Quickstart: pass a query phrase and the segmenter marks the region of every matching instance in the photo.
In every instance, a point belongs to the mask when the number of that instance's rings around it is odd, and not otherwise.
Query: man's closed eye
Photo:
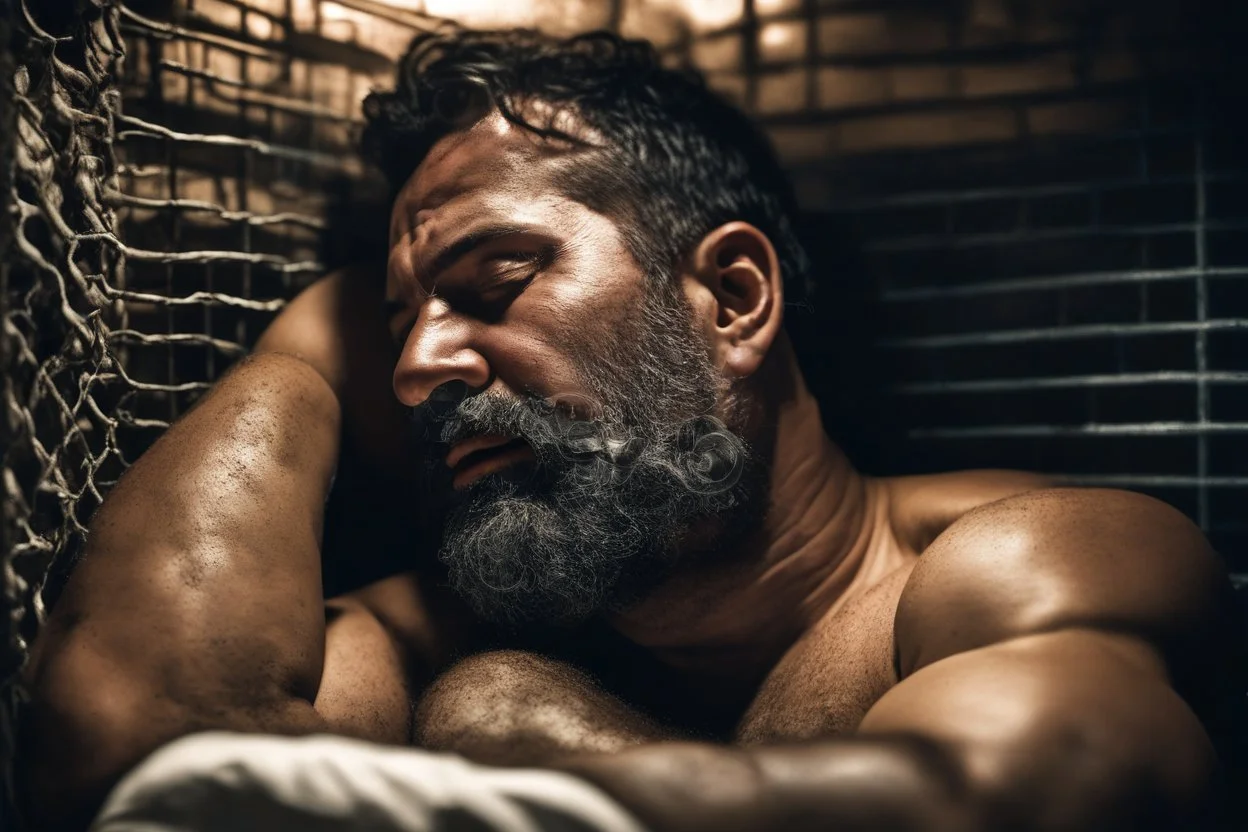
[[[528,288],[550,261],[550,255],[544,251],[536,252],[510,253],[492,256],[483,261],[478,273],[477,285],[459,297],[448,298],[452,304],[466,313],[485,320],[496,320],[506,313],[508,307]]]

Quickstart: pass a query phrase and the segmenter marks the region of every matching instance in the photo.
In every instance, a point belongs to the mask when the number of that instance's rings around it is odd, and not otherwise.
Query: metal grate
[[[6,35],[0,89],[4,213],[0,220],[0,426],[4,501],[0,524],[3,627],[0,638],[0,825],[11,821],[11,758],[15,741],[14,714],[21,696],[13,682],[43,611],[39,591],[53,559],[80,543],[86,522],[120,465],[115,437],[118,384],[125,376],[108,351],[107,337],[114,320],[123,247],[113,233],[113,216],[102,194],[115,179],[111,146],[117,95],[109,83],[122,50],[111,10],[87,9],[68,26],[46,26],[21,2],[15,15],[6,15],[0,30]]]
[[[4,219],[0,279],[4,503],[2,541],[4,630],[0,650],[0,828],[13,823],[11,782],[14,720],[22,695],[15,681],[56,587],[81,547],[89,517],[116,478],[232,361],[243,354],[284,301],[336,262],[356,258],[374,241],[326,231],[349,206],[364,229],[385,230],[385,220],[367,223],[369,205],[384,213],[384,185],[364,171],[353,150],[360,101],[370,84],[390,84],[394,57],[429,19],[395,11],[368,0],[203,0],[86,4],[21,2],[16,16],[0,15],[0,34],[13,49],[0,50]]]
[[[141,390],[134,402],[136,447],[144,447],[236,358],[244,354],[283,302],[335,264],[359,254],[365,240],[352,237],[360,229],[385,229],[384,218],[368,226],[369,210],[384,212],[384,185],[365,171],[354,150],[361,98],[372,86],[392,83],[392,60],[428,19],[370,2],[323,3],[318,0],[186,0],[176,3],[123,5],[119,14],[130,52],[120,84],[126,111],[118,119],[120,234],[134,250],[128,255],[126,325],[112,334]],[[354,222],[337,224],[333,236],[323,232],[350,209]]]
[[[1045,183],[858,200],[853,209],[860,221],[887,221],[897,213],[923,207],[934,226],[873,235],[868,255],[883,278],[889,333],[884,343],[897,367],[896,403],[916,416],[907,434],[938,466],[959,457],[962,464],[1000,464],[998,460],[1067,474],[1078,481],[1152,490],[1182,508],[1210,532],[1238,570],[1248,569],[1243,508],[1248,429],[1242,340],[1248,328],[1244,261],[1211,255],[1210,240],[1248,230],[1248,217],[1223,215],[1209,200],[1213,188],[1244,189],[1244,170],[1212,167],[1209,148],[1215,137],[1198,109],[1187,123],[1156,126],[1149,117],[1159,94],[1203,99],[1199,90],[1133,92],[1137,110],[1135,129],[1096,139],[1129,152],[1133,172],[1086,177],[1064,186]],[[1156,153],[1157,143],[1184,154],[1182,168]],[[1038,153],[1071,153],[1067,143]],[[993,260],[991,269],[973,267],[985,257]]]

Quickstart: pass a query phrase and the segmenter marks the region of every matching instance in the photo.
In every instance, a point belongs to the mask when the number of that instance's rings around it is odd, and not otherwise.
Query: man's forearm
[[[491,764],[552,767],[577,775],[601,788],[654,830],[799,830],[911,829],[968,832],[977,828],[959,758],[946,748],[912,735],[830,740],[801,745],[747,748],[667,740],[672,734],[594,686],[589,677],[560,661],[516,651],[498,651],[478,655],[450,669],[426,694],[416,712],[417,737],[437,750],[455,751]]]
[[[26,679],[33,698],[26,733],[33,790],[65,779],[87,792],[95,792],[156,745],[188,731],[217,728],[295,733],[324,727],[311,707],[320,678],[325,639],[318,543],[322,508],[337,451],[338,407],[333,394],[313,369],[291,357],[268,354],[242,364],[131,468],[94,518],[87,550],[38,642]]]
[[[557,767],[583,777],[608,793],[649,827],[660,832],[779,829],[791,832],[806,830],[926,830],[974,830],[980,827],[966,782],[956,758],[938,745],[914,738],[873,738],[836,740],[800,745],[748,749],[692,743],[662,743],[633,748],[611,755],[589,755],[563,760]]]
[[[430,686],[414,711],[414,742],[430,750],[456,752],[483,764],[540,766],[569,755],[613,752],[635,745],[677,738],[676,734],[597,687],[587,675],[570,664],[516,649],[485,652],[461,661]]]

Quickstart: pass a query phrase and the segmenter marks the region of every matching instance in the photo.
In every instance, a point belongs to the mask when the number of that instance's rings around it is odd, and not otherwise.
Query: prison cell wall
[[[1248,571],[1248,419],[1244,308],[1248,293],[1244,198],[1247,170],[1239,86],[1245,74],[1235,45],[1245,34],[1244,12],[1233,4],[996,2],[834,4],[759,0],[744,4],[741,22],[695,40],[691,53],[712,61],[712,82],[736,97],[766,125],[795,182],[826,290],[805,365],[828,404],[830,424],[867,468],[889,472],[1006,466],[1053,472],[1077,483],[1140,488],[1175,504],[1201,523],[1237,573]],[[852,319],[837,308],[857,309],[865,296],[876,301],[874,316]]]

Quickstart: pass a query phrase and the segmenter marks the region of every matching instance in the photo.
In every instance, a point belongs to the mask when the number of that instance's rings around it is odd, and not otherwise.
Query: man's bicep
[[[1140,822],[1152,824],[1170,813],[1177,825],[1202,814],[1209,801],[1215,763],[1214,751],[1198,719],[1168,684],[1161,660],[1147,644],[1132,637],[1091,630],[1071,629],[1022,637],[949,657],[924,667],[893,688],[869,712],[859,728],[861,734],[912,734],[931,739],[956,750],[971,788],[985,797],[992,810],[1017,815],[1018,827],[1077,829],[1112,825],[1146,810]]]
[[[406,412],[393,393],[391,381],[396,356],[383,310],[384,288],[380,276],[384,267],[361,265],[330,274],[305,290],[290,303],[269,326],[255,347],[257,353],[275,352],[295,356],[315,369],[327,382],[343,406],[344,430],[349,445],[369,466],[404,480],[410,476],[410,451]]]
[[[109,494],[92,521],[85,551],[41,633],[25,677],[31,700],[25,724],[29,775],[39,814],[52,826],[54,818],[87,812],[128,766],[164,742],[203,728],[305,732],[325,728],[311,706],[321,675],[325,628],[321,599],[318,534],[338,437],[339,408],[323,379],[304,363],[284,356],[264,355],[242,362],[141,457]]]
[[[342,302],[346,282],[351,272],[335,272],[317,281],[291,300],[268,326],[256,344],[254,352],[258,354],[271,352],[284,353],[301,359],[318,371],[339,396],[345,373],[345,334],[348,327],[347,312]]]
[[[338,409],[323,381],[303,364],[280,356],[263,356],[243,362],[132,466],[93,518],[85,556],[72,575],[40,639],[37,659],[70,643],[117,663],[127,677],[195,679],[218,670],[257,691],[263,687],[243,671],[267,669],[266,683],[313,693],[320,670],[319,649],[324,630],[318,562],[321,510],[337,450]],[[255,661],[240,661],[240,644],[254,647],[241,652]]]

